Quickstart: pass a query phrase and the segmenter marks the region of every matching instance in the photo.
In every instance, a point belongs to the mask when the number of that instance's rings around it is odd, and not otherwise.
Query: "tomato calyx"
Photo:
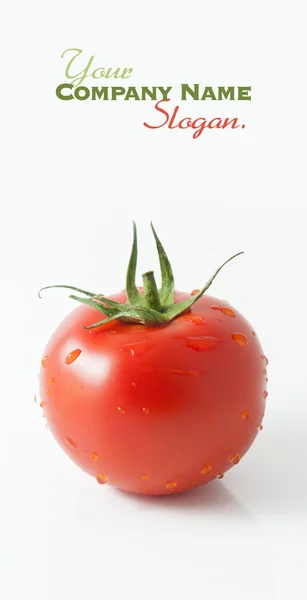
[[[183,301],[175,303],[174,298],[175,289],[174,278],[170,262],[152,223],[151,227],[155,240],[160,263],[161,277],[161,287],[158,291],[153,271],[148,271],[142,275],[144,290],[143,294],[136,286],[136,273],[138,249],[137,244],[137,231],[135,222],[133,222],[133,243],[126,276],[126,285],[127,303],[119,303],[101,294],[96,294],[70,285],[59,285],[47,286],[41,289],[38,294],[40,298],[42,291],[53,288],[62,288],[81,293],[85,298],[71,293],[70,298],[80,303],[85,304],[97,310],[104,315],[104,319],[84,328],[93,329],[114,320],[119,320],[125,322],[132,322],[152,326],[159,326],[166,325],[176,318],[189,310],[191,306],[197,302],[209,288],[220,271],[227,263],[243,253],[242,251],[236,254],[224,262],[215,272],[200,291],[196,294]]]

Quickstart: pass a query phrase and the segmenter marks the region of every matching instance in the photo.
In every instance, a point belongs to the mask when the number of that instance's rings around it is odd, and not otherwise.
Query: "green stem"
[[[161,287],[159,295],[162,306],[166,308],[172,307],[174,303],[174,278],[170,262],[168,258],[164,248],[158,236],[152,223],[151,222],[151,227],[156,243],[159,259],[161,271]]]
[[[236,254],[226,261],[219,267],[201,290],[195,296],[189,296],[183,301],[175,302],[174,295],[174,279],[172,270],[169,260],[152,224],[151,225],[157,248],[161,271],[161,288],[159,293],[155,280],[153,271],[149,271],[143,274],[144,295],[138,290],[135,279],[137,263],[137,232],[135,223],[133,221],[133,243],[127,272],[126,283],[127,303],[124,304],[108,298],[101,294],[97,294],[72,286],[62,285],[48,286],[39,291],[39,297],[42,291],[54,287],[62,287],[89,297],[85,298],[71,294],[71,298],[80,303],[89,306],[102,314],[105,318],[84,328],[89,329],[97,328],[114,320],[118,320],[128,323],[137,323],[149,326],[163,326],[168,324],[192,307],[201,297],[208,290],[222,268],[242,252]]]
[[[135,279],[136,275],[137,259],[138,250],[137,245],[137,231],[135,222],[133,220],[133,242],[126,278],[126,291],[129,304],[133,306],[134,305],[139,304],[141,307],[143,304],[143,296],[139,291],[136,286]]]
[[[161,312],[162,308],[160,300],[159,294],[154,276],[154,271],[148,271],[142,275],[144,288],[144,295],[147,308],[153,309],[158,312]]]

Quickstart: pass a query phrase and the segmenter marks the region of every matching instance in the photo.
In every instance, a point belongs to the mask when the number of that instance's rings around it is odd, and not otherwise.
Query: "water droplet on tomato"
[[[231,317],[235,317],[236,316],[234,311],[231,308],[227,307],[223,307],[215,305],[214,305],[210,307],[212,308],[210,309],[214,310],[218,310],[222,312],[226,315]]]
[[[54,378],[50,378],[48,382],[50,383],[48,384],[52,384],[50,385],[54,384]]]
[[[269,381],[267,377],[266,378],[266,382],[268,382]]]
[[[167,483],[165,487],[166,487],[166,489],[171,491],[172,490],[176,488],[177,487],[177,483],[175,482],[170,482],[168,483]]]
[[[42,359],[41,363],[43,367],[46,367],[47,365],[48,360],[48,356],[44,356]]]
[[[34,396],[34,402],[37,403],[38,403],[38,398],[36,393]]]
[[[40,406],[42,409],[45,405],[46,407],[46,401],[42,401],[40,402]]]
[[[191,337],[187,338],[186,343],[187,346],[192,349],[198,351],[204,351],[212,349],[216,349],[219,342],[220,341],[216,338],[211,336],[204,336],[200,337]]]
[[[200,291],[199,289],[195,289],[191,292],[191,296],[197,295]]]
[[[258,431],[262,431],[263,429],[263,425],[261,425],[258,427]]]
[[[65,363],[68,365],[72,363],[78,358],[81,353],[81,350],[79,349],[75,349],[66,356]]]
[[[267,374],[267,370],[265,368],[263,371],[264,376],[265,375]]]
[[[134,387],[136,387],[136,383],[134,382],[132,382],[132,387],[136,388]]]
[[[73,440],[69,437],[65,437],[64,439],[66,444],[71,448],[76,449],[77,447],[77,445],[74,440]]]
[[[217,476],[218,479],[222,479],[224,477],[224,473],[218,473]]]
[[[126,412],[125,408],[121,407],[119,407],[117,408],[119,413],[121,414],[125,414]]]
[[[108,481],[108,479],[106,475],[99,473],[96,475],[96,479],[99,484],[103,484],[102,485],[107,483]]]
[[[265,400],[268,396],[268,392],[266,391],[264,391],[263,396]]]
[[[266,366],[267,366],[269,362],[266,356],[265,355],[261,355],[261,357],[265,362]]]
[[[90,456],[91,460],[93,461],[97,461],[98,459],[98,454],[97,452],[93,452]]]
[[[236,453],[234,454],[229,457],[229,461],[233,464],[234,464],[234,465],[239,463],[240,459],[240,457],[238,453]]]
[[[211,465],[207,465],[205,466],[201,469],[201,473],[202,475],[206,475],[210,473],[212,471],[212,467]]]
[[[177,369],[168,369],[170,370],[165,370],[173,374],[177,375],[181,375],[191,377],[193,378],[198,376],[202,372],[195,370],[191,370],[189,371]]]
[[[142,410],[144,414],[149,414],[150,413],[149,409],[144,407]]]
[[[184,317],[184,320],[191,322],[193,324],[197,325],[201,325],[206,324],[206,322],[203,317],[199,316],[191,316],[193,315]]]
[[[247,411],[243,411],[241,415],[241,417],[244,421],[245,420],[249,419],[249,413]]]
[[[51,390],[47,390],[46,393],[47,396],[49,396],[51,392],[49,391]]]
[[[243,346],[247,346],[248,344],[248,340],[247,336],[241,333],[233,333],[232,336],[233,340],[237,342],[239,345]]]
[[[149,478],[149,476],[147,475],[143,475],[142,478],[143,481],[147,481]]]
[[[255,336],[256,336],[256,335],[255,331],[252,331],[252,335]]]
[[[137,357],[141,356],[144,352],[148,350],[152,347],[151,343],[147,340],[143,340],[137,342],[124,344],[120,349],[120,351],[125,352],[129,352],[133,357]]]

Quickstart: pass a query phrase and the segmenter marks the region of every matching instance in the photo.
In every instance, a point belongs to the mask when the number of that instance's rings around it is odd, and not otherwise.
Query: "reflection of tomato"
[[[206,295],[202,297],[186,312],[180,315],[168,325],[156,327],[114,320],[93,330],[83,328],[101,319],[101,314],[89,305],[77,308],[62,322],[46,347],[40,374],[40,398],[48,424],[57,441],[75,462],[102,483],[109,482],[119,488],[133,492],[157,495],[178,492],[201,485],[223,474],[240,460],[252,443],[260,428],[265,406],[266,392],[266,360],[255,332],[241,314],[226,303]],[[111,298],[122,304],[126,302],[126,294],[122,293]],[[175,302],[190,298],[188,294],[176,293]]]

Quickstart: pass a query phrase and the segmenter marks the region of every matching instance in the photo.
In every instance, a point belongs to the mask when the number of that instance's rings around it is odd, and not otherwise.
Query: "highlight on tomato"
[[[101,484],[108,484],[135,494],[169,495],[197,487],[216,479],[221,479],[228,470],[239,463],[261,430],[267,395],[267,360],[255,331],[242,314],[228,303],[206,294],[221,269],[241,252],[232,257],[219,267],[203,288],[190,293],[175,291],[173,272],[169,260],[155,229],[151,226],[159,256],[162,284],[158,291],[153,271],[143,273],[143,287],[136,287],[137,247],[137,230],[133,223],[133,244],[126,277],[126,290],[109,297],[67,285],[48,286],[40,291],[53,287],[66,288],[80,305],[69,314],[58,327],[47,344],[42,358],[39,379],[40,404],[53,436],[72,460]]]

